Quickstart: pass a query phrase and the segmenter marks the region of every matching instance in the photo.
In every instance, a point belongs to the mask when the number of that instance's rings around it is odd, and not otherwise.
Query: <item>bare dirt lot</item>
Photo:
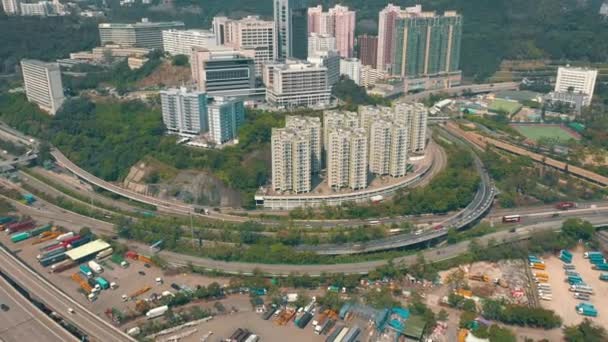
[[[545,257],[545,263],[547,267],[546,273],[549,273],[549,280],[553,293],[553,301],[541,301],[541,305],[546,308],[553,310],[561,316],[564,321],[564,325],[579,324],[585,317],[576,312],[575,307],[580,301],[573,297],[573,293],[569,291],[569,285],[565,280],[565,274],[563,268],[563,262],[555,256]],[[599,280],[600,271],[593,270],[588,260],[583,258],[583,248],[580,247],[572,251],[573,257],[572,263],[577,267],[575,271],[579,273],[585,282],[594,289],[594,293],[588,302],[592,303],[598,311],[598,317],[590,319],[600,326],[608,327],[608,312],[605,308],[606,299],[608,295],[608,283]]]
[[[181,340],[185,342],[199,342],[204,335],[211,331],[213,333],[207,341],[214,342],[227,338],[238,328],[246,329],[259,336],[261,341],[276,342],[288,341],[293,342],[307,342],[324,341],[327,336],[314,334],[310,324],[303,329],[299,329],[291,322],[283,326],[278,326],[270,320],[265,322],[258,313],[250,311],[248,312],[239,312],[231,315],[216,317],[212,320],[208,322],[202,323],[197,326],[198,331],[194,334]]]

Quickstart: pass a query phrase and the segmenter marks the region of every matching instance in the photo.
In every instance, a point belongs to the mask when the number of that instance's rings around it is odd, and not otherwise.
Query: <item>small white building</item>
[[[559,67],[554,91],[560,93],[568,93],[566,92],[588,95],[588,101],[582,105],[588,105],[591,103],[598,71],[597,69],[565,66],[567,67]]]
[[[348,76],[352,80],[359,86],[361,82],[361,61],[357,58],[347,58],[345,59],[341,59],[340,64],[340,74]]]

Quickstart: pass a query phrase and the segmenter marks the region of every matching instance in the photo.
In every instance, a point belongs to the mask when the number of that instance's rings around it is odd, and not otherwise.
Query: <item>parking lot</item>
[[[547,301],[541,300],[541,305],[545,308],[553,310],[561,316],[564,321],[564,325],[571,325],[581,323],[586,316],[578,314],[575,309],[576,305],[582,301],[573,298],[573,292],[569,291],[569,285],[565,280],[565,274],[563,268],[563,262],[555,256],[545,257],[546,271],[549,275],[549,283],[551,286],[553,294],[553,301]],[[593,270],[588,259],[583,258],[584,248],[580,247],[572,251],[573,257],[572,264],[576,267],[575,271],[579,273],[585,282],[593,288],[594,292],[590,297],[589,303],[593,304],[598,311],[598,317],[588,317],[600,326],[608,327],[608,310],[605,305],[608,294],[608,283],[599,280],[600,271]]]
[[[105,313],[107,309],[115,308],[126,313],[135,309],[135,300],[123,301],[122,295],[130,296],[137,291],[149,285],[150,289],[136,298],[139,299],[147,298],[154,293],[159,295],[165,291],[177,292],[170,285],[174,283],[194,288],[198,285],[205,286],[217,281],[221,286],[229,283],[229,278],[216,277],[212,278],[200,275],[173,272],[169,275],[165,274],[160,268],[154,266],[146,267],[143,261],[127,260],[130,264],[127,268],[123,268],[107,259],[99,263],[103,268],[101,276],[109,282],[115,282],[119,288],[101,291],[97,298],[94,302],[90,302],[81,291],[78,283],[71,279],[72,275],[79,272],[78,267],[71,268],[60,273],[50,273],[50,267],[42,267],[37,260],[36,256],[40,253],[39,248],[45,244],[32,245],[32,240],[27,240],[16,244],[11,242],[6,234],[0,234],[0,241],[11,250],[15,251],[18,256],[46,278],[82,304],[87,306],[91,311],[106,319]],[[158,276],[163,280],[162,284],[155,283]]]

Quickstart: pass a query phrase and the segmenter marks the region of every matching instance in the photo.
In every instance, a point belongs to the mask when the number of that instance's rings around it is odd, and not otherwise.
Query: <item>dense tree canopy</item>
[[[97,22],[71,16],[59,17],[6,16],[0,13],[0,30],[1,34],[0,53],[0,72],[11,73],[15,71],[15,67],[23,57],[50,61],[58,58],[67,58],[69,53],[92,48],[99,45],[99,35],[97,27]]]
[[[564,329],[565,340],[568,342],[599,342],[608,340],[608,333],[606,330],[606,328],[595,324],[589,319],[585,319],[584,321],[577,325],[567,326]]]

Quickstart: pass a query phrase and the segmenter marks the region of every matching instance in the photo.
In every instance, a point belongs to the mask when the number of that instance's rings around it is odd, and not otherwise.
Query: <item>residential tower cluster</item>
[[[271,142],[272,162],[272,189],[279,193],[299,194],[311,192],[315,185],[313,179],[318,176],[331,190],[338,191],[342,189],[359,190],[367,188],[371,177],[389,176],[395,178],[406,176],[408,168],[408,154],[423,154],[425,149],[428,109],[421,103],[398,102],[393,107],[371,106],[360,106],[357,112],[338,110],[327,110],[323,112],[323,118],[303,116],[287,116],[285,128],[273,128]]]

